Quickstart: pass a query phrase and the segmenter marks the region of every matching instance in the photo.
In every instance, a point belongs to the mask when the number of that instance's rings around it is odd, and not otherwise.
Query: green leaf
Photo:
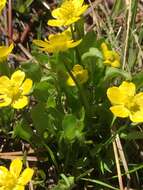
[[[56,106],[56,102],[54,97],[50,96],[49,95],[47,103],[47,107],[55,108]]]
[[[72,176],[67,177],[63,174],[61,174],[62,179],[58,181],[58,184],[50,190],[68,190],[72,189],[72,188],[74,184],[74,177]]]
[[[99,51],[99,49],[92,47],[88,49],[90,50],[89,51],[84,53],[82,56],[82,60],[86,59],[87,58],[94,57],[102,59],[103,57],[101,51]]]
[[[122,0],[116,0],[113,7],[112,12],[112,16],[113,18],[117,16],[122,12],[124,7],[125,7],[125,2]]]
[[[131,80],[132,78],[132,76],[130,75],[131,74],[118,68],[111,67],[107,67],[106,70],[104,80],[105,82],[107,79],[111,79],[118,76],[122,76],[123,77],[127,80]]]
[[[17,123],[14,129],[14,136],[20,137],[21,138],[29,142],[31,138],[33,135],[32,129],[23,121],[21,121]]]
[[[112,186],[104,182],[97,180],[84,178],[81,178],[82,180],[91,182],[102,186],[106,187],[110,189],[116,190],[120,190],[119,189]]]
[[[133,82],[137,85],[137,88],[139,88],[143,86],[143,72],[139,72],[141,73],[137,73],[133,78]]]
[[[85,36],[82,41],[78,47],[79,51],[81,55],[89,50],[90,47],[96,47],[97,46],[96,39],[96,35],[94,31],[90,32],[88,32]]]
[[[34,89],[33,95],[37,98],[36,99],[42,102],[46,102],[48,100],[49,94],[49,90],[51,87],[51,85],[45,81],[37,83]]]
[[[63,120],[62,124],[64,132],[64,136],[67,140],[71,141],[75,139],[77,137],[83,136],[82,135],[82,131],[84,127],[83,121],[77,119],[74,115],[70,114],[68,115],[66,115]]]
[[[143,133],[138,131],[133,131],[135,132],[126,133],[122,133],[121,132],[120,137],[126,140],[130,140],[143,139]]]
[[[30,63],[25,63],[21,66],[24,72],[26,73],[27,77],[31,78],[33,81],[38,82],[40,81],[42,75],[40,67],[38,64],[29,62]]]
[[[44,106],[45,105],[38,103],[40,104],[38,104],[34,107],[32,108],[31,113],[32,119],[35,127],[38,134],[42,135],[44,132],[48,127],[49,119],[49,114],[45,111],[47,111]]]

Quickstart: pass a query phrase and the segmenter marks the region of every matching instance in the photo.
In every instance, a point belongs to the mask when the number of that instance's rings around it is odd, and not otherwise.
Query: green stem
[[[81,59],[79,51],[77,47],[75,47],[77,60],[78,60],[78,63],[81,63]],[[70,25],[70,27],[72,35],[73,40],[76,41],[76,38],[74,32],[73,25]]]

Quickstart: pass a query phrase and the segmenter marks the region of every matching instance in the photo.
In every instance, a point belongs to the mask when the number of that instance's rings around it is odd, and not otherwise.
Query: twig
[[[22,159],[23,157],[23,155],[16,155],[10,156],[11,155],[7,156],[0,156],[0,159],[4,159],[8,160],[6,159],[13,160],[17,158],[17,157]],[[33,161],[37,162],[39,160],[34,156],[27,156],[27,160],[29,161]]]
[[[34,60],[35,63],[39,63],[37,61],[29,52],[21,43],[18,43],[18,46],[27,57],[28,58],[32,60]]]
[[[88,0],[91,8],[93,19],[93,27],[95,23],[97,27],[97,30],[98,36],[101,36],[101,33],[98,21],[94,8],[92,3],[91,0]]]
[[[119,160],[118,153],[115,141],[113,141],[112,144],[113,144],[113,148],[114,152],[116,165],[117,171],[118,179],[120,190],[124,190],[124,188],[122,178],[120,166]]]
[[[128,0],[126,3],[128,10],[127,26],[127,29],[125,43],[124,53],[123,60],[123,64],[122,68],[124,71],[126,63],[127,52],[129,40],[130,27],[131,17],[132,14],[131,9],[132,1],[130,0]]]
[[[117,146],[120,157],[122,161],[125,172],[126,173],[127,173],[128,182],[127,186],[129,186],[131,178],[131,176],[130,176],[128,167],[126,159],[124,153],[122,145],[120,139],[119,135],[117,133],[116,137],[115,141],[116,141]]]
[[[11,0],[9,0],[8,3],[8,35],[11,41],[13,33],[12,28],[12,4]],[[11,43],[11,42],[10,41],[10,43]]]
[[[116,143],[116,140],[115,140],[111,143],[113,144],[113,148],[115,159],[117,171],[118,179],[120,190],[124,190],[124,188],[122,178],[121,170],[119,161],[119,157]],[[112,135],[114,135],[115,132],[113,127],[111,130]]]

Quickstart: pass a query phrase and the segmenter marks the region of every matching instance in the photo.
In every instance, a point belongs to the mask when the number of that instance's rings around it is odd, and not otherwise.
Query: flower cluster
[[[74,23],[79,20],[81,15],[85,12],[88,6],[87,5],[83,5],[84,1],[85,0],[64,0],[61,6],[61,7],[58,8],[52,11],[52,16],[56,19],[52,19],[48,21],[48,25],[53,26],[68,26]],[[75,47],[80,44],[81,40],[79,40],[75,42],[72,40],[71,31],[69,30],[65,30],[64,32],[56,34],[49,35],[48,40],[46,38],[45,41],[39,40],[34,40],[33,43],[41,47],[42,50],[51,53],[63,51],[67,50],[67,49]]]
[[[30,181],[34,173],[34,170],[30,168],[26,168],[21,174],[22,168],[22,161],[18,158],[14,160],[13,160],[10,166],[10,167],[9,171],[6,167],[2,166],[0,166],[0,189],[3,190],[23,190],[25,189],[25,185]]]
[[[113,106],[111,107],[110,108],[110,109],[115,116],[118,117],[123,117],[121,118],[129,117],[131,121],[136,122],[143,122],[143,92],[141,92],[137,94],[135,94],[136,90],[136,87],[134,83],[125,81],[118,87],[110,87],[107,91],[107,95]]]
[[[14,72],[11,77],[10,79],[6,76],[1,76],[0,79],[0,107],[3,107],[11,105],[12,107],[16,109],[20,109],[24,107],[28,104],[28,97],[26,96],[30,91],[32,87],[32,80],[30,79],[26,79],[24,82],[25,74],[23,71],[19,70],[15,72]]]

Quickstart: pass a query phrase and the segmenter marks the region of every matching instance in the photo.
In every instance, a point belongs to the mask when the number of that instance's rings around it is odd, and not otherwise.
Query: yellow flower
[[[88,78],[88,72],[85,68],[84,70],[83,67],[81,65],[77,64],[73,67],[72,72],[72,73],[76,80],[79,84],[83,84],[83,83],[87,82]],[[67,81],[67,84],[70,86],[75,86],[76,85],[74,81],[71,77],[70,75]]]
[[[48,21],[48,25],[53,26],[68,26],[75,22],[79,20],[81,15],[85,12],[88,7],[88,5],[83,5],[84,1],[85,0],[64,0],[63,4],[58,8],[52,11],[52,16],[56,19],[52,19]]]
[[[125,81],[118,87],[112,87],[108,88],[107,93],[107,95],[109,99],[113,106],[111,107],[110,108],[111,112],[117,117],[126,118],[124,117],[129,117],[131,121],[136,122],[143,122],[143,92],[141,92],[137,94],[135,94],[136,92],[136,87],[134,83],[130,82],[125,82]]]
[[[26,96],[30,91],[32,87],[32,80],[30,79],[26,79],[24,82],[25,74],[23,71],[17,70],[19,71],[14,72],[11,77],[10,79],[6,76],[1,76],[0,79],[0,107],[3,107],[11,105],[12,107],[16,109],[20,109],[24,107],[28,104],[28,100],[29,100],[27,96]]]
[[[48,41],[46,38],[45,41],[39,40],[33,40],[33,43],[37,45],[38,46],[40,46],[40,48],[42,51],[46,51],[50,53],[58,52],[62,51],[66,51],[67,49],[72,48],[78,45],[82,41],[80,40],[79,40],[75,42],[72,39],[71,32],[69,30],[65,30],[64,32],[56,34],[53,34],[49,35]]]
[[[2,10],[4,8],[6,4],[6,0],[0,0],[0,14]]]
[[[101,46],[102,51],[104,60],[104,64],[109,66],[116,67],[120,67],[120,58],[119,54],[115,51],[109,50],[106,44],[104,43],[102,43]]]
[[[23,190],[25,189],[25,185],[30,181],[33,175],[34,171],[34,170],[30,168],[26,168],[21,174],[22,166],[22,162],[21,160],[17,158],[18,159],[13,160],[10,166],[10,167],[9,171],[6,167],[2,166],[0,166],[0,190]]]
[[[0,62],[1,62],[8,57],[8,56],[11,52],[13,50],[14,46],[12,43],[9,47],[4,46],[0,46]]]

